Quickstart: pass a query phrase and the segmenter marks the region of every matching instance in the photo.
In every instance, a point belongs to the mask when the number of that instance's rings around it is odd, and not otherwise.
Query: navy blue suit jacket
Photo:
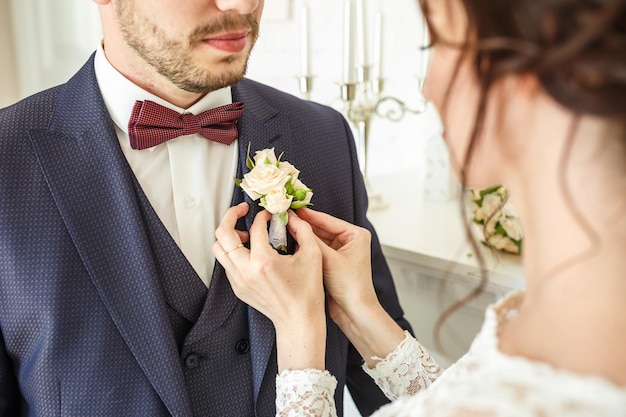
[[[0,111],[0,416],[58,416],[191,416],[178,351],[172,338],[155,267],[133,189],[133,174],[121,151],[112,122],[104,104],[95,79],[92,57],[68,83],[37,94]],[[314,190],[314,208],[369,228],[366,193],[357,162],[354,142],[348,125],[340,114],[327,107],[304,101],[247,79],[233,87],[233,100],[245,102],[245,111],[239,123],[239,177],[245,173],[246,151],[250,142],[252,151],[272,147],[301,170],[300,178]],[[337,397],[340,408],[343,383],[347,383],[355,399],[366,415],[386,401],[378,389],[360,367],[360,358],[342,334],[330,322],[328,334],[327,366],[339,381]],[[249,313],[253,386],[255,402],[262,391],[274,395],[274,379],[263,378],[274,348],[272,323],[252,309]],[[374,233],[372,247],[373,272],[377,293],[388,312],[407,329],[388,268]],[[215,382],[229,390],[228,375],[216,375]],[[247,198],[240,190],[234,189],[233,205]],[[217,316],[212,324],[217,332],[222,318]],[[245,222],[248,227],[256,211],[252,209]],[[225,273],[217,264],[213,277]],[[233,307],[224,305],[224,316]]]

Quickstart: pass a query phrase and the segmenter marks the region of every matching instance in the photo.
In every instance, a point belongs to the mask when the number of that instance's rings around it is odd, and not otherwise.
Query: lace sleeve
[[[374,379],[383,392],[389,399],[394,400],[405,395],[412,395],[428,387],[442,372],[441,367],[436,363],[423,346],[405,330],[405,339],[385,358],[372,358],[380,361],[374,368],[370,368],[364,363],[363,370]]]
[[[336,380],[329,372],[315,369],[308,369],[304,370],[284,370],[276,377],[276,416],[281,417],[337,417],[334,395],[337,384]]]

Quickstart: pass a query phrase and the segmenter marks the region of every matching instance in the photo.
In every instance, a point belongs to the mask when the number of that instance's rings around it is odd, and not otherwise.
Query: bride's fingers
[[[298,244],[298,251],[306,253],[311,253],[310,250],[318,248],[318,238],[314,233],[310,224],[302,220],[293,211],[289,211],[288,216],[289,216],[288,229]]]
[[[224,250],[222,246],[219,242],[220,241],[215,241],[211,248],[214,255],[217,260],[224,268],[228,270],[229,269],[233,266],[224,253]]]
[[[306,208],[298,209],[298,216],[314,226],[318,227],[331,233],[337,233],[352,225],[345,221],[325,213]]]
[[[248,242],[249,238],[249,234],[247,231],[243,231],[236,229],[235,230],[235,231],[239,237],[239,238],[243,244],[244,243]]]
[[[214,255],[218,262],[228,271],[234,271],[239,269],[238,266],[249,257],[249,250],[245,247],[243,243],[239,243],[226,249],[221,245],[219,241],[216,241],[211,248]]]
[[[311,225],[316,235],[321,238],[327,241],[332,241],[337,236],[350,230],[356,226],[325,213],[319,212],[306,208],[298,209],[298,216]]]
[[[367,229],[350,223],[327,214],[307,209],[301,209],[297,211],[300,217],[311,225],[313,231],[319,239],[319,241],[336,251],[350,250],[356,246],[367,245],[371,244],[371,234]],[[324,246],[321,246],[325,254],[331,253],[325,250]]]
[[[247,233],[234,229],[239,218],[243,217],[247,213],[249,208],[246,202],[228,209],[220,224],[215,231],[216,241],[212,248],[213,253],[224,267],[232,267],[233,263],[229,262],[230,257],[238,257],[242,255],[234,252],[247,252],[243,244],[249,239]]]
[[[243,217],[248,212],[249,208],[248,203],[239,203],[241,204],[229,208],[222,219],[215,232],[215,236],[222,246],[228,246],[228,243],[233,243],[241,240],[238,235],[235,226],[239,218]]]
[[[252,251],[260,253],[265,253],[270,246],[269,243],[269,236],[267,228],[267,225],[272,215],[267,210],[262,210],[256,214],[255,218],[250,228],[250,246]]]

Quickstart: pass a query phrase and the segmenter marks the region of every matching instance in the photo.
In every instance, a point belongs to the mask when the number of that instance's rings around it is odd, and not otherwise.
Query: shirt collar
[[[150,100],[181,113],[185,112],[196,114],[223,105],[232,103],[231,87],[226,87],[209,93],[187,109],[183,109],[168,102],[143,89],[129,80],[114,68],[106,57],[102,43],[100,43],[97,49],[94,62],[96,78],[105,104],[112,119],[119,129],[128,135],[128,123],[135,101],[141,101]]]

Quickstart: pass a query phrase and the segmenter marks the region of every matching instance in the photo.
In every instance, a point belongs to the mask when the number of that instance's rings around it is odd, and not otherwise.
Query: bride
[[[523,223],[525,290],[511,293],[487,310],[484,325],[467,354],[443,372],[415,338],[401,330],[378,303],[371,281],[368,231],[307,208],[289,213],[289,231],[299,244],[295,255],[279,255],[267,243],[268,212],[259,212],[249,234],[235,231],[235,222],[249,210],[245,203],[230,209],[216,232],[215,256],[225,268],[236,295],[269,317],[275,325],[278,367],[276,411],[278,416],[336,416],[333,397],[336,381],[323,367],[327,313],[362,355],[365,369],[393,402],[376,412],[375,416],[545,416],[626,416],[626,120],[626,0],[511,0],[422,0],[421,5],[431,33],[433,56],[424,93],[440,111],[445,128],[445,137],[458,177],[464,185],[480,188],[503,183],[510,190]]]

